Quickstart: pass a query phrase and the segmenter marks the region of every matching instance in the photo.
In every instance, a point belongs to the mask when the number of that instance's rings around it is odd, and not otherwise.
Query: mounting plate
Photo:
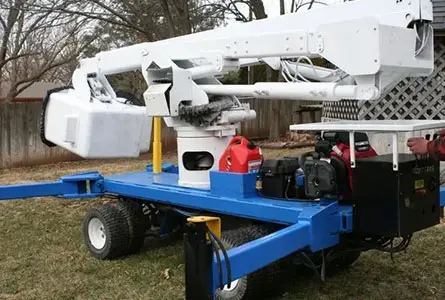
[[[440,129],[445,128],[445,120],[376,120],[362,121],[340,120],[338,121],[323,122],[291,125],[290,128],[291,131],[345,131],[349,132],[350,145],[354,145],[354,132],[358,131],[363,132],[373,132],[388,133],[392,134],[392,141],[393,167],[394,171],[398,171],[398,133],[405,132],[412,132],[416,131]],[[353,147],[350,151],[351,168],[355,168],[355,152]]]
[[[362,121],[340,120],[338,121],[322,122],[316,123],[298,124],[289,126],[291,131],[349,131],[372,132],[383,132],[392,133],[416,131],[445,128],[445,120],[376,120]]]

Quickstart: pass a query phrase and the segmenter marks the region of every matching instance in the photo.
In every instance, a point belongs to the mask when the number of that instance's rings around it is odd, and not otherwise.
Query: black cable
[[[214,233],[207,227],[207,230],[211,238],[212,240],[212,238],[216,241],[219,246],[219,247],[223,253],[224,259],[225,257],[227,271],[228,283],[227,285],[229,289],[230,288],[232,275],[231,267],[229,258],[226,250],[223,244],[222,243]],[[219,255],[220,254],[216,255],[219,256]]]
[[[401,242],[396,246],[393,245],[394,239],[395,238],[380,237],[376,239],[376,238],[365,239],[360,243],[368,250],[374,249],[377,250],[384,252],[392,253],[396,253],[404,251],[408,247],[410,243],[412,238],[412,234],[409,235],[404,237],[403,237]]]
[[[215,253],[217,261],[218,267],[218,272],[220,284],[220,289],[222,290],[224,287],[223,282],[222,265],[221,260],[219,254],[218,247],[214,240],[211,238],[210,237],[210,241],[212,245],[213,251]],[[208,230],[209,232],[211,231],[209,230]]]
[[[283,201],[287,200],[284,198],[280,198],[276,197],[266,196],[261,192],[258,190],[257,189],[257,194],[261,197],[267,199]],[[291,197],[289,201],[304,202],[318,202],[318,200],[316,199],[293,199]]]
[[[325,282],[326,276],[326,261],[324,251],[323,249],[321,254],[322,256],[322,261],[321,276],[320,274],[322,282]]]
[[[309,264],[304,264],[308,267],[317,275],[322,282],[324,282],[324,278],[322,276],[318,271],[318,269],[317,267],[312,260],[305,252],[300,252],[302,251],[298,252],[303,256],[308,263]]]
[[[290,181],[291,177],[289,176],[287,183],[287,185],[285,191],[285,199],[287,200],[291,200],[288,196],[288,192],[290,185]]]

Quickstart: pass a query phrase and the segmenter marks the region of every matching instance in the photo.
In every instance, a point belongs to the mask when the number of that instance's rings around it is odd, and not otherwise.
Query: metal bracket
[[[350,131],[349,134],[349,138],[350,152],[350,156],[351,168],[355,168],[356,166],[355,149],[355,133],[354,131]]]

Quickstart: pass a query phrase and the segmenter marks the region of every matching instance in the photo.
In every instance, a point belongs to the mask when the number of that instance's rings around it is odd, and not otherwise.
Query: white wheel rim
[[[228,288],[228,285],[225,285],[223,289],[223,291],[232,291],[237,287],[239,280],[235,280],[231,282],[230,288]]]
[[[93,218],[89,221],[88,228],[88,233],[89,239],[93,247],[94,247],[99,250],[103,248],[105,246],[106,240],[106,236],[104,228],[104,226],[101,220],[97,218]]]

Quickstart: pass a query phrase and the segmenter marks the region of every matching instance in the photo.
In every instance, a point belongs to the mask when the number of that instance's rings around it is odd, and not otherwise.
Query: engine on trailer
[[[261,187],[261,193],[264,197],[275,198],[281,198],[289,200],[296,199],[300,200],[305,199],[333,198],[341,200],[349,200],[352,196],[352,187],[353,183],[352,170],[350,162],[350,151],[349,134],[346,132],[324,132],[316,143],[314,151],[305,153],[297,157],[292,158],[270,159],[264,162],[260,171]],[[369,142],[368,136],[364,133],[357,132],[355,135],[355,150],[357,159],[377,156],[376,151],[372,147]]]
[[[351,200],[353,184],[352,170],[350,160],[350,144],[348,132],[326,132],[322,134],[322,139],[315,144],[315,152],[303,156],[300,162],[303,167],[305,178],[305,196],[312,199],[323,197],[334,197],[340,200]],[[354,137],[355,141],[355,146],[356,159],[375,157],[377,154],[370,144],[368,136],[364,133],[356,132]]]
[[[440,223],[440,163],[426,156],[418,157],[411,154],[398,153],[398,169],[394,169],[393,154],[378,155],[370,143],[366,133],[355,132],[355,145],[350,145],[348,132],[324,132],[312,151],[294,158],[269,159],[264,161],[259,173],[259,192],[263,197],[290,201],[317,201],[321,199],[333,199],[344,205],[351,205],[353,209],[353,232],[362,247],[372,247],[380,249],[387,247],[394,238],[403,238],[403,246],[409,241],[412,234]],[[350,147],[355,147],[355,167],[351,168],[350,157]]]

